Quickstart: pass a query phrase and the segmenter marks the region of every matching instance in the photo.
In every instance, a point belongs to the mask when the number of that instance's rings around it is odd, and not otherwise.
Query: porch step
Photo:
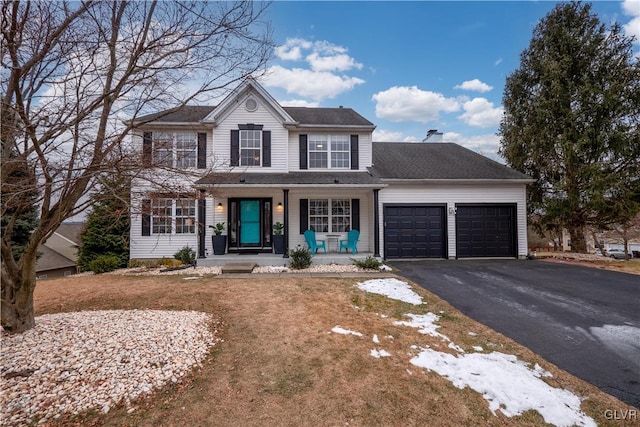
[[[251,273],[254,268],[256,267],[256,263],[228,263],[222,266],[222,274],[239,273]]]

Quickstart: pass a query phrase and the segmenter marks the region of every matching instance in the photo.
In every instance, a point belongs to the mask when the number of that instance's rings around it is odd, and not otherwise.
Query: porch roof
[[[379,178],[373,176],[367,172],[300,172],[278,173],[235,173],[213,173],[202,178],[194,183],[198,187],[207,187],[216,185],[228,187],[233,186],[265,186],[270,187],[279,186],[330,186],[334,187],[339,186],[382,188],[387,185],[382,184]]]

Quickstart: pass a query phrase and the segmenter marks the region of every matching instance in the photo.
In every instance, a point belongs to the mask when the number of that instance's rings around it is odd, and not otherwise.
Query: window
[[[151,201],[151,230],[153,234],[194,234],[196,223],[196,201],[193,199],[182,198],[178,199],[160,198],[156,198]],[[175,229],[172,225],[175,224]]]
[[[152,234],[171,234],[172,205],[172,200],[170,199],[159,198],[152,200],[152,210],[151,214],[152,224]]]
[[[176,234],[191,234],[195,233],[196,201],[193,199],[178,199],[176,202],[175,215],[176,221]]]
[[[261,166],[261,146],[262,130],[240,130],[240,166]]]
[[[350,135],[308,135],[308,148],[309,168],[326,168],[349,169],[351,157],[350,148]]]
[[[348,232],[351,228],[351,203],[350,199],[309,199],[309,228],[317,232]]]
[[[195,133],[185,132],[153,132],[153,148],[154,164],[158,166],[184,168],[196,167],[197,153],[197,139]]]

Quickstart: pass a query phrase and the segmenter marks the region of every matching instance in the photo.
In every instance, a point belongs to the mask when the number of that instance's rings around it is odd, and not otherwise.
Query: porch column
[[[283,193],[284,215],[284,253],[283,258],[289,258],[288,252],[289,246],[289,224],[288,199],[289,189],[283,189]]]
[[[380,252],[379,248],[380,244],[379,239],[379,226],[380,228],[379,220],[379,189],[374,189],[373,192],[374,196],[373,200],[374,208],[374,257],[380,257]]]

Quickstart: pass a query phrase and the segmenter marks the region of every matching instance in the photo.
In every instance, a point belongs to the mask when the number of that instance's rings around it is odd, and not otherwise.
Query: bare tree
[[[3,232],[1,245],[2,267],[2,325],[8,332],[17,333],[34,327],[33,298],[37,249],[55,231],[62,221],[84,210],[89,202],[86,196],[106,175],[127,174],[136,177],[142,162],[131,160],[130,136],[135,127],[145,124],[136,118],[147,113],[221,95],[240,80],[263,72],[272,48],[269,24],[265,19],[266,4],[247,2],[139,2],[86,0],[82,2],[35,2],[3,1],[2,8],[2,204]],[[14,227],[28,206],[33,206],[33,194],[40,219],[19,259],[12,256],[12,235]],[[18,169],[23,179],[12,179]]]

